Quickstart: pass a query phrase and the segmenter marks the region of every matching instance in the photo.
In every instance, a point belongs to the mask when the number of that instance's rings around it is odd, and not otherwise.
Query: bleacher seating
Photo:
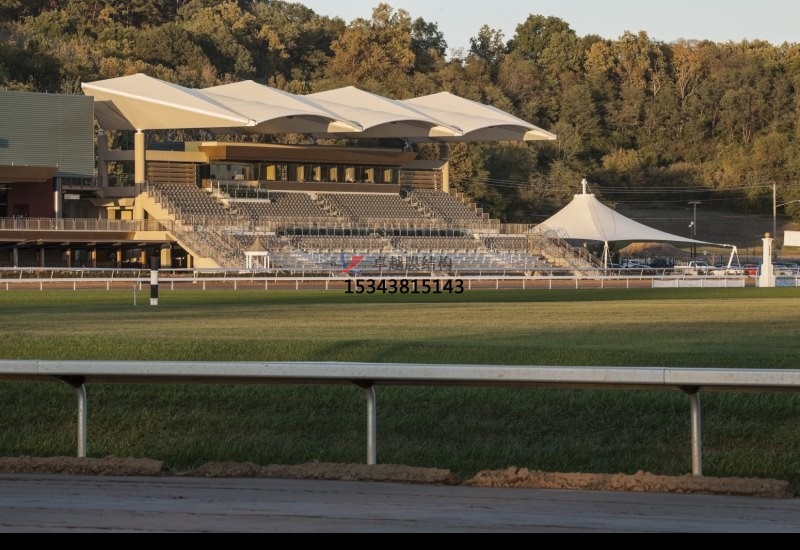
[[[303,219],[313,221],[327,221],[331,220],[331,214],[323,209],[320,204],[314,201],[308,193],[298,192],[271,192],[268,196],[260,199],[246,199],[229,201],[230,205],[244,215],[249,216],[257,225],[263,220],[279,221],[289,219]]]
[[[397,244],[400,249],[407,251],[457,250],[468,251],[476,251],[484,248],[483,244],[479,241],[466,237],[429,236],[427,237],[403,237],[398,240]]]
[[[157,195],[157,199],[178,217],[184,220],[195,218],[200,218],[224,223],[232,219],[230,210],[208,193],[194,184],[178,183],[161,183],[153,188]]]
[[[342,254],[363,255],[362,269],[375,273],[398,271],[446,271],[456,274],[538,269],[547,266],[540,253],[533,253],[526,235],[482,235],[473,231],[473,224],[483,227],[480,213],[451,195],[433,189],[415,189],[409,199],[394,193],[315,193],[299,191],[258,191],[254,197],[241,198],[224,192],[213,194],[193,184],[165,182],[153,187],[154,198],[167,208],[184,226],[193,228],[191,239],[198,248],[214,254],[222,267],[245,266],[245,254],[258,239],[269,254],[271,267],[291,271],[333,273],[342,269]],[[404,227],[402,233],[386,226],[394,222]],[[211,225],[197,228],[198,220]],[[275,233],[281,227],[288,228],[289,232]],[[273,229],[269,233],[264,229],[268,224]],[[464,229],[451,229],[463,223]]]
[[[329,204],[331,208],[354,223],[390,222],[397,221],[423,221],[427,218],[423,212],[401,198],[399,194],[388,193],[370,194],[344,193],[323,193],[318,197]]]
[[[485,238],[483,242],[486,247],[493,250],[504,251],[518,251],[525,252],[528,248],[528,238],[524,235],[505,235],[501,236],[493,236]]]
[[[371,236],[302,236],[295,239],[295,246],[300,249],[307,251],[323,251],[328,252],[332,251],[357,253],[355,252],[361,252],[390,250],[391,246],[389,240],[384,238]]]
[[[467,223],[472,223],[484,221],[483,217],[475,209],[468,206],[449,194],[437,190],[423,189],[416,189],[411,195],[412,202],[417,204],[431,212],[435,218],[439,218],[451,224],[460,222]]]

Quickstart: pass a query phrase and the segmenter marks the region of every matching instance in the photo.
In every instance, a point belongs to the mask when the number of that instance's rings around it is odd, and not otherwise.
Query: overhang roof
[[[555,140],[556,136],[499,109],[444,92],[402,101],[386,98],[351,86],[300,96],[262,85],[250,80],[198,90],[183,87],[140,74],[81,84],[84,94],[95,97],[95,114],[101,127],[110,130],[206,129],[213,133],[250,134],[304,133],[319,137],[398,138],[414,142],[437,141],[514,141]]]
[[[242,128],[231,128],[230,133],[262,134],[277,133],[359,132],[363,129],[358,122],[345,119],[306,98],[248,80],[240,82],[202,89],[202,92],[231,109],[244,114],[255,121],[255,125]]]
[[[310,94],[305,96],[340,116],[358,121],[363,128],[357,137],[427,138],[431,136],[456,136],[460,134],[458,130],[449,126],[447,122],[430,116],[401,102],[370,93],[352,86]]]
[[[95,115],[102,128],[112,130],[139,130],[182,129],[228,127],[246,127],[254,125],[254,121],[226,107],[223,103],[196,90],[173,84],[139,73],[132,75],[87,83],[81,85],[86,95],[95,97],[96,110]]]
[[[435,136],[435,141],[517,141],[556,140],[557,136],[495,107],[463,98],[447,92],[438,93],[400,101],[434,118],[447,121],[449,125],[460,130],[460,134],[453,136]]]
[[[40,166],[1,165],[0,165],[0,183],[38,183],[50,181],[58,170],[58,167]]]

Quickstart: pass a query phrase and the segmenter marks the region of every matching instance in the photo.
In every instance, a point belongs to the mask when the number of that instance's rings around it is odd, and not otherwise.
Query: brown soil
[[[661,476],[639,471],[635,475],[617,474],[549,473],[513,467],[502,470],[480,472],[470,480],[460,480],[449,470],[424,468],[385,464],[372,465],[360,464],[312,463],[297,465],[280,465],[260,466],[249,463],[208,463],[195,470],[186,472],[171,472],[163,462],[154,460],[110,457],[102,458],[52,457],[39,458],[33,457],[0,458],[0,473],[19,473],[118,476],[178,476],[224,478],[273,478],[363,481],[488,487],[674,493],[689,493],[752,496],[772,498],[793,498],[797,494],[788,482],[778,480],[751,478],[722,478],[686,476]]]

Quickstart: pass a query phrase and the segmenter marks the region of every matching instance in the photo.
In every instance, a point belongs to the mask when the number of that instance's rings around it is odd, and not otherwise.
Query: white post
[[[158,294],[160,259],[161,258],[153,257],[150,260],[151,267],[150,276],[150,289],[151,293],[150,302],[151,306],[158,306]]]
[[[766,288],[776,286],[776,281],[773,269],[772,258],[773,237],[767,232],[763,241],[763,255],[762,264],[758,281],[758,286]]]

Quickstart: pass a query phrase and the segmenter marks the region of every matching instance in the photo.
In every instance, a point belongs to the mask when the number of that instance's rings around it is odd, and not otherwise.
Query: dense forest
[[[777,45],[761,41],[718,43],[697,40],[666,43],[650,40],[646,31],[628,32],[614,40],[577,34],[561,19],[530,14],[510,37],[486,25],[477,30],[468,50],[450,50],[436,23],[377,2],[370,17],[350,21],[318,15],[300,2],[261,0],[0,0],[0,89],[81,94],[81,83],[140,72],[188,87],[204,87],[249,79],[300,95],[350,85],[398,100],[443,91],[495,106],[558,135],[556,142],[458,144],[450,149],[455,182],[503,221],[530,223],[566,204],[587,177],[592,191],[608,203],[654,205],[701,199],[707,204],[745,213],[770,214],[775,186],[779,204],[800,198],[800,43]],[[800,204],[788,204],[784,211],[800,219]],[[432,146],[416,145],[423,157],[438,154]],[[131,137],[114,136],[118,143]]]

